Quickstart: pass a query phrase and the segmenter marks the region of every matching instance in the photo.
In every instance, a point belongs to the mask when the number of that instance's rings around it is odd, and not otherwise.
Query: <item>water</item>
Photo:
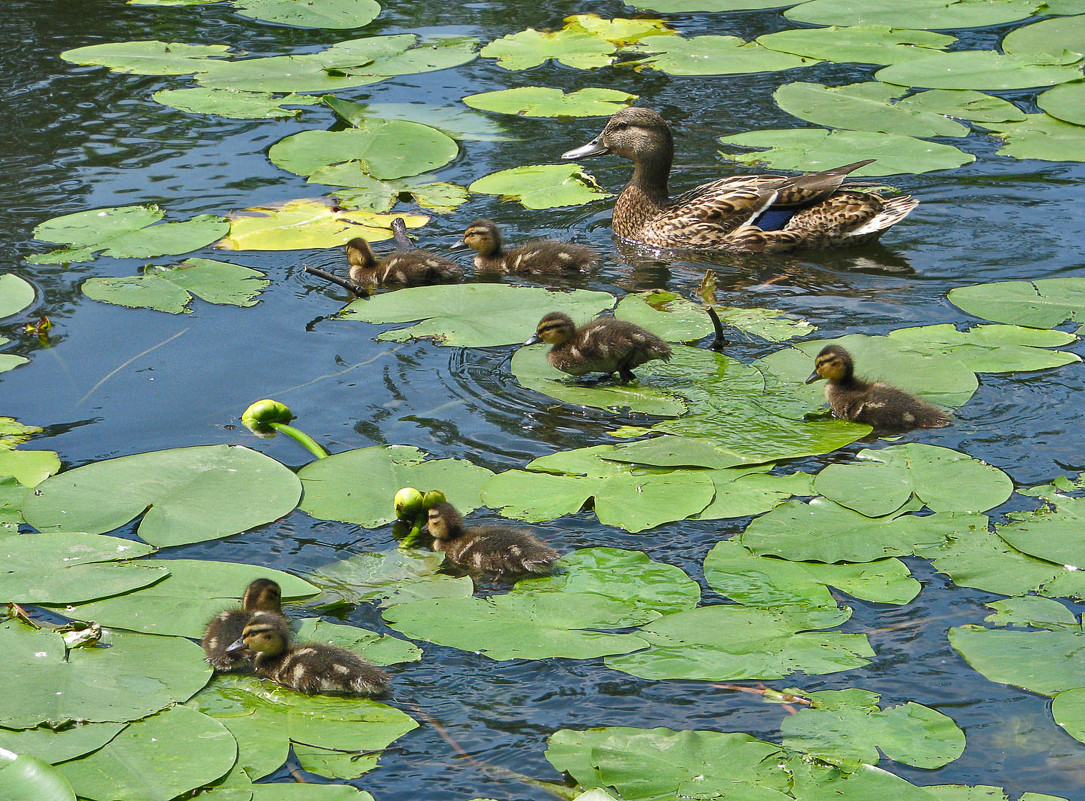
[[[456,350],[420,343],[377,343],[379,327],[321,319],[341,308],[344,296],[303,273],[302,266],[337,264],[338,255],[315,252],[200,252],[265,271],[273,282],[254,309],[219,307],[196,301],[191,316],[132,310],[88,301],[77,289],[87,277],[135,274],[140,261],[103,259],[69,267],[26,265],[33,226],[51,217],[96,207],[156,202],[178,219],[315,195],[311,186],[267,162],[266,148],[289,134],[334,124],[330,110],[307,109],[299,121],[235,121],[183,114],[149,100],[157,88],[189,86],[185,78],[128,76],[68,64],[57,57],[65,48],[135,39],[227,44],[259,56],[323,47],[351,34],[283,28],[244,20],[223,7],[157,8],[100,2],[8,0],[0,14],[0,78],[6,124],[0,130],[0,262],[38,285],[39,303],[23,317],[47,314],[55,324],[49,349],[20,333],[21,317],[1,330],[32,363],[2,375],[3,414],[47,428],[32,446],[57,450],[67,466],[161,448],[218,443],[244,443],[295,467],[307,458],[290,440],[257,441],[237,425],[240,412],[253,400],[272,396],[290,405],[305,430],[334,451],[387,443],[413,444],[438,457],[468,458],[493,470],[519,467],[533,457],[604,441],[607,429],[645,419],[567,407],[520,388],[508,370],[511,348]],[[879,246],[848,253],[763,259],[720,259],[714,266],[723,303],[786,309],[819,325],[819,335],[886,332],[900,326],[971,321],[944,299],[950,288],[981,282],[1085,274],[1085,221],[1080,202],[1085,166],[998,158],[996,140],[976,134],[957,144],[977,155],[977,163],[954,172],[892,178],[923,204]],[[396,669],[396,702],[435,721],[404,737],[377,770],[354,782],[380,799],[543,799],[547,794],[486,772],[487,764],[556,780],[543,755],[547,736],[557,728],[615,725],[718,729],[777,740],[782,708],[698,682],[649,682],[608,670],[598,661],[494,662],[480,656],[426,644],[424,661]],[[818,690],[859,686],[882,693],[884,704],[915,700],[948,712],[967,733],[969,746],[962,758],[937,772],[888,766],[917,784],[979,783],[1085,800],[1085,748],[1054,726],[1044,698],[987,681],[970,669],[945,641],[949,626],[981,621],[992,595],[953,587],[922,560],[910,559],[924,592],[902,609],[848,600],[857,612],[844,630],[868,632],[879,657],[869,667],[827,677],[794,676],[772,685]],[[518,74],[482,60],[452,70],[393,79],[342,93],[350,101],[456,103],[465,94],[524,85],[613,87],[637,94],[675,125],[678,151],[673,191],[746,169],[717,161],[715,137],[760,128],[802,125],[774,106],[770,92],[785,79],[840,83],[869,79],[873,67],[829,64],[787,74],[683,78],[623,69],[583,72],[552,64]],[[950,428],[912,438],[962,450],[1004,469],[1022,487],[1085,467],[1085,414],[1082,369],[1073,365],[1044,373],[981,377],[981,387]],[[535,212],[479,195],[454,214],[436,218],[423,232],[425,245],[447,246],[477,216],[498,219],[511,240],[556,234],[594,245],[606,254],[606,268],[586,286],[626,290],[663,286],[689,295],[701,279],[706,263],[626,263],[612,247],[605,206]],[[257,562],[299,573],[354,553],[393,547],[390,532],[310,519],[298,511],[281,522],[222,541],[175,549],[162,555]],[[528,27],[557,27],[568,13],[629,14],[621,3],[518,2],[457,4],[422,0],[387,10],[364,33],[463,32],[488,40]],[[702,580],[701,562],[713,543],[742,529],[747,521],[677,523],[637,536],[601,526],[585,513],[538,527],[561,550],[597,545],[637,548]],[[463,183],[530,158],[544,162],[596,135],[603,121],[501,118],[504,127],[524,142],[468,142],[439,178]],[[672,17],[681,32],[754,36],[789,26],[777,11]],[[627,163],[599,158],[585,165],[612,192],[628,177]],[[993,47],[1010,26],[962,33],[962,47]],[[746,361],[774,347],[740,339],[728,352]],[[382,629],[376,611],[359,607],[345,621]],[[1034,91],[1003,94],[1032,112]],[[810,471],[840,455],[805,461]]]

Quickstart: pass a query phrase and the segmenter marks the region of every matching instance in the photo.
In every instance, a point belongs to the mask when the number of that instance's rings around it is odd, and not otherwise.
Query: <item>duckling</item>
[[[446,502],[433,506],[428,513],[426,529],[433,538],[432,549],[436,552],[444,552],[448,563],[467,569],[499,575],[544,575],[552,572],[558,553],[526,531],[503,526],[464,529],[461,513],[451,504]]]
[[[233,672],[251,669],[251,655],[239,651],[229,652],[227,648],[241,636],[245,626],[256,612],[264,612],[281,615],[281,590],[277,582],[262,577],[252,582],[245,591],[242,602],[242,609],[225,610],[217,615],[208,623],[201,643],[206,653],[206,659],[218,672]]]
[[[523,343],[527,345],[545,341],[553,346],[547,355],[548,362],[557,369],[574,376],[580,376],[598,371],[609,376],[618,371],[620,383],[627,383],[636,378],[631,369],[657,358],[668,362],[672,353],[670,346],[656,335],[630,322],[608,317],[596,318],[577,329],[571,318],[562,312],[550,312],[539,321],[535,335]]]
[[[234,652],[246,649],[255,654],[253,665],[257,673],[283,686],[306,694],[331,693],[371,696],[379,695],[387,691],[388,677],[386,673],[352,651],[323,643],[293,644],[287,621],[281,616],[265,612],[256,612],[246,626],[240,638],[227,649]]]
[[[830,344],[823,348],[815,359],[815,369],[805,382],[809,384],[821,379],[828,379],[825,394],[833,413],[838,417],[854,422],[866,423],[880,430],[904,431],[916,428],[933,428],[947,426],[951,419],[946,412],[903,390],[881,382],[868,382],[854,376],[854,365],[850,353],[842,346]]]
[[[593,270],[598,264],[599,254],[590,247],[551,239],[535,240],[511,249],[505,249],[498,226],[490,220],[480,219],[471,224],[466,230],[462,242],[477,252],[473,262],[477,270],[513,274],[558,276],[563,275],[575,275]]]
[[[674,153],[672,133],[665,120],[653,109],[630,107],[615,113],[595,140],[562,154],[562,159],[578,159],[611,153],[634,161],[634,173],[615,203],[611,227],[616,236],[654,247],[738,251],[784,251],[802,248],[817,249],[863,245],[876,240],[884,231],[906,217],[919,203],[908,195],[886,199],[872,192],[839,189],[846,174],[874,161],[870,159],[821,172],[791,177],[776,175],[742,175],[712,181],[671,199],[667,186]]]
[[[420,249],[398,250],[378,261],[367,241],[359,236],[348,242],[345,247],[349,268],[349,278],[362,286],[370,287],[398,285],[403,286],[421,286],[459,282],[462,278],[462,272],[459,266],[448,260]]]

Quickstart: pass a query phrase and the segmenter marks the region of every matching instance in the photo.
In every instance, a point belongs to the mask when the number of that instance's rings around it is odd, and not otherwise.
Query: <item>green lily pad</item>
[[[51,764],[55,764],[87,754],[100,748],[114,738],[128,724],[122,723],[93,723],[77,722],[58,729],[42,726],[29,729],[15,730],[0,728],[0,749],[7,749],[16,753],[31,755]]]
[[[785,111],[804,120],[829,127],[890,133],[918,137],[947,136],[966,136],[969,132],[968,128],[939,114],[911,110],[893,102],[905,94],[907,89],[878,82],[870,82],[831,87],[815,83],[793,82],[779,87],[773,95],[778,105]]]
[[[1085,5],[1072,16],[1048,19],[1017,28],[1006,35],[1002,42],[1003,51],[1009,54],[1042,53],[1057,55],[1065,50],[1082,54],[1085,49]],[[1042,13],[1048,14],[1056,13],[1046,6]]]
[[[982,512],[995,507],[1007,500],[1013,492],[1013,483],[1009,476],[997,468],[953,450],[917,443],[910,443],[877,450],[866,449],[857,454],[855,464],[830,464],[817,475],[814,485],[817,492],[841,505],[871,517],[878,517],[897,511],[914,495],[933,511]]]
[[[1003,0],[994,4],[983,0],[911,0],[905,7],[894,0],[812,0],[789,10],[784,14],[789,20],[817,25],[885,25],[902,28],[949,29],[993,26],[1024,19],[1038,13],[1043,4],[1032,0]]]
[[[785,717],[781,724],[782,744],[832,763],[852,766],[856,763],[877,764],[882,753],[890,760],[926,769],[939,768],[958,758],[965,749],[965,736],[951,718],[929,707],[911,702],[883,709],[878,707],[879,695],[864,689],[809,693],[812,706],[799,709],[797,714]]]
[[[661,290],[653,290],[627,295],[620,300],[615,309],[615,317],[644,327],[668,341],[675,342],[690,342],[701,339],[713,333],[713,326],[704,307],[683,298],[677,294]]]
[[[997,626],[1029,626],[1036,628],[1052,630],[1071,629],[1079,629],[1081,625],[1077,618],[1064,604],[1052,599],[1029,595],[1011,598],[987,604],[995,613],[985,618],[984,622]]]
[[[55,451],[29,451],[17,450],[18,446],[26,442],[34,435],[43,432],[40,427],[25,425],[9,417],[0,417],[0,477],[10,477],[24,487],[34,487],[51,475],[59,471],[61,462]]]
[[[103,625],[151,634],[201,638],[207,623],[217,614],[227,608],[238,608],[238,602],[245,588],[257,578],[268,578],[280,584],[284,599],[288,601],[314,595],[318,588],[301,579],[284,572],[260,566],[229,562],[181,559],[173,559],[166,561],[141,561],[132,564],[143,569],[159,569],[168,565],[167,577],[142,590],[82,604],[66,604],[63,613],[85,620],[95,620]]]
[[[26,501],[22,510],[25,520],[40,531],[80,530],[92,533],[110,532],[143,514],[136,534],[154,546],[167,547],[229,536],[280,518],[294,509],[301,495],[301,483],[290,470],[268,457],[243,447],[218,445],[173,449],[105,460],[61,473],[44,481]]]
[[[356,160],[364,163],[365,172],[378,179],[394,179],[426,172],[446,164],[456,156],[458,148],[454,140],[436,129],[416,123],[401,121],[367,121],[360,127],[342,131],[304,131],[281,140],[270,148],[267,156],[277,166],[299,175],[308,176],[329,165]]]
[[[625,4],[638,8],[649,9],[666,13],[720,12],[779,8],[795,5],[791,0],[631,0]]]
[[[313,98],[297,94],[279,95],[266,92],[251,92],[232,89],[197,88],[160,90],[152,95],[152,99],[164,105],[192,114],[211,114],[232,119],[260,119],[297,117],[301,109],[285,109],[284,105],[296,105],[309,106],[317,103]]]
[[[362,27],[370,23],[380,14],[381,6],[374,0],[308,0],[304,3],[299,3],[295,0],[234,0],[235,9],[239,15],[263,21],[299,27],[335,29],[349,29]]]
[[[0,598],[19,603],[74,603],[118,594],[145,587],[169,576],[169,571],[165,565],[155,567],[118,562],[148,555],[155,550],[149,546],[129,540],[84,533],[47,533],[0,537],[0,558],[5,566],[0,571]]]
[[[610,196],[578,164],[567,164],[530,165],[494,172],[476,180],[467,188],[474,193],[496,195],[517,200],[527,209],[537,209],[581,205]]]
[[[607,667],[650,680],[676,679],[710,681],[735,681],[757,679],[778,679],[796,671],[817,675],[839,672],[867,665],[874,654],[864,634],[817,631],[846,621],[851,610],[820,609],[814,610],[750,608],[738,605],[717,605],[669,615],[640,629],[637,634],[649,642],[650,648],[633,653],[607,657]]]
[[[231,250],[281,250],[340,247],[354,237],[361,237],[370,242],[392,239],[391,223],[396,216],[402,217],[407,228],[420,228],[430,219],[426,216],[405,214],[389,215],[376,214],[370,211],[341,209],[325,200],[292,200],[279,205],[251,208],[232,216],[228,236],[219,243],[221,248]]]
[[[758,37],[755,41],[763,47],[808,58],[839,63],[863,63],[883,65],[916,59],[947,48],[956,40],[953,36],[925,31],[892,28],[886,25],[862,25],[848,27],[802,28],[780,31]]]
[[[1066,730],[1068,734],[1081,742],[1085,743],[1085,687],[1061,692],[1054,697],[1051,709],[1055,722]]]
[[[353,302],[340,313],[339,318],[381,324],[422,320],[413,326],[384,331],[377,338],[383,341],[404,341],[414,338],[432,338],[440,345],[467,347],[492,347],[522,342],[533,334],[538,320],[557,307],[576,317],[589,317],[611,305],[614,297],[604,292],[581,290],[561,293],[541,288],[495,284],[460,284],[408,288]]]
[[[465,96],[462,101],[470,107],[486,111],[532,117],[578,117],[609,116],[633,102],[637,96],[611,89],[588,87],[567,94],[559,89],[535,86],[529,86]]]
[[[222,777],[230,770],[237,758],[237,746],[232,735],[221,723],[188,707],[176,706],[130,725],[107,745],[90,755],[63,763],[57,768],[71,783],[80,797],[100,801],[167,801]]]
[[[220,676],[190,702],[189,706],[220,721],[234,736],[238,744],[238,763],[254,781],[280,768],[286,759],[293,742],[295,755],[303,769],[322,775],[340,778],[356,778],[376,766],[379,753],[363,755],[366,751],[380,751],[418,725],[403,712],[384,704],[367,699],[321,695],[309,696],[249,676]],[[321,765],[323,759],[335,756],[334,748],[339,750],[338,757]]]
[[[0,318],[8,317],[23,311],[34,303],[36,293],[33,285],[15,274],[6,273],[0,275]]]
[[[898,102],[896,106],[918,112],[927,112],[977,122],[1003,122],[1024,120],[1026,116],[1017,106],[1006,100],[973,90],[948,90],[928,90],[911,95]]]
[[[988,320],[1037,328],[1050,329],[1068,320],[1085,324],[1085,277],[1066,277],[972,285],[951,290],[948,295],[948,300],[966,312]]]
[[[74,720],[97,722],[124,722],[145,717],[173,703],[185,701],[205,685],[211,674],[199,645],[180,638],[164,638],[132,633],[112,632],[112,647],[81,647],[68,650],[61,634],[33,629],[19,621],[0,622],[0,640],[6,660],[5,692],[0,695],[0,715],[8,728],[30,728],[42,723],[58,728]]]
[[[660,19],[644,18],[619,18],[607,19],[592,13],[570,15],[564,18],[566,29],[583,31],[602,38],[618,46],[624,46],[632,44],[647,36],[665,34],[676,35],[676,31]]]
[[[1085,83],[1076,82],[1057,86],[1041,94],[1037,99],[1037,105],[1050,116],[1064,122],[1080,126],[1085,126]]]
[[[948,634],[950,644],[972,667],[991,681],[1015,686],[1044,695],[1053,696],[1067,690],[1085,688],[1085,665],[1080,657],[1085,644],[1085,633],[1081,629],[1058,631],[1017,631],[989,629],[974,625],[950,627]]]
[[[332,95],[325,95],[322,99],[342,120],[356,127],[364,120],[404,120],[428,125],[459,141],[498,141],[512,138],[502,134],[501,126],[485,115],[456,106],[436,106],[425,103],[359,103],[343,100]]]
[[[295,639],[300,642],[318,641],[332,644],[355,652],[374,664],[385,665],[419,661],[422,657],[422,650],[411,643],[388,635],[384,635],[358,627],[332,623],[318,618],[306,618],[299,621],[295,631]]]
[[[818,64],[818,60],[769,49],[754,42],[748,42],[733,36],[704,35],[689,38],[665,35],[644,37],[634,46],[636,51],[656,54],[636,62],[638,68],[648,68],[674,75],[715,75],[772,72]]]
[[[983,127],[994,132],[995,135],[1006,140],[1006,144],[998,151],[999,155],[1012,156],[1019,159],[1035,159],[1051,161],[1085,161],[1085,127],[1063,121],[1047,114],[1029,114],[1024,121],[1003,123],[985,123]]]
[[[356,604],[375,600],[384,605],[391,605],[421,599],[471,596],[475,590],[470,576],[454,576],[439,572],[444,560],[444,554],[402,549],[394,549],[383,553],[364,553],[316,568],[308,578],[323,591],[318,602],[324,605]]]
[[[81,286],[83,293],[94,300],[134,308],[148,308],[171,313],[190,313],[188,306],[194,295],[210,303],[248,307],[255,305],[259,294],[270,282],[262,272],[230,263],[205,259],[189,259],[173,267],[148,266],[142,275],[127,277],[88,278]]]
[[[422,178],[390,181],[379,181],[358,170],[358,162],[351,162],[344,165],[337,165],[314,173],[307,181],[343,185],[350,188],[335,192],[339,207],[348,210],[360,210],[382,213],[388,212],[397,202],[407,196],[420,206],[442,213],[449,213],[468,200],[469,194],[465,187],[445,182],[418,183]],[[343,175],[342,172],[353,172],[353,175]],[[352,168],[345,171],[341,167]]]
[[[38,264],[51,264],[93,260],[97,253],[114,258],[149,258],[164,255],[178,255],[202,248],[225,234],[229,228],[226,219],[212,215],[200,215],[184,222],[155,224],[163,218],[164,212],[156,205],[115,207],[79,212],[51,219],[34,228],[34,237],[41,241],[65,244],[69,247],[29,257],[28,262]]]
[[[489,43],[478,54],[483,57],[497,59],[497,65],[508,70],[523,70],[538,66],[549,60],[553,59],[566,66],[578,69],[592,69],[613,63],[617,47],[605,38],[569,26],[556,32],[541,32],[532,28],[505,36]]]
[[[905,604],[915,598],[921,588],[918,582],[911,578],[908,568],[899,559],[887,559],[855,565],[784,561],[754,554],[733,539],[718,542],[707,555],[704,565],[706,582],[716,591],[744,606],[765,608],[796,607],[809,611],[838,608],[838,603],[828,590],[830,585],[858,598],[877,603]]]
[[[854,161],[857,154],[877,160],[851,173],[855,177],[927,172],[954,168],[973,162],[976,157],[950,145],[930,142],[903,135],[857,131],[829,131],[822,129],[787,129],[783,130],[764,130],[722,137],[718,140],[724,144],[761,149],[755,153],[720,152],[724,158],[748,164],[766,164],[775,169],[810,171],[827,169]]]
[[[480,496],[481,487],[494,474],[465,460],[451,459],[426,459],[426,453],[412,446],[396,445],[367,447],[344,452],[308,463],[298,474],[305,490],[301,509],[316,518],[354,523],[372,529],[396,520],[392,499],[401,487],[414,486],[426,491],[439,488],[464,515],[481,505]]]
[[[780,342],[805,336],[817,329],[815,326],[804,319],[795,319],[787,313],[775,309],[716,306],[716,311],[723,324],[772,342]]]
[[[115,72],[145,75],[184,75],[202,71],[215,62],[211,61],[231,54],[227,45],[195,45],[147,40],[99,44],[67,50],[61,53],[60,57],[69,62],[82,65],[104,66]]]
[[[1085,498],[1073,498],[1054,493],[1044,498],[1049,502],[1039,509],[1032,511],[1009,513],[1010,522],[996,528],[999,536],[1017,550],[1040,559],[1068,567],[1085,568],[1085,526],[1082,521],[1085,516]]]
[[[71,786],[59,771],[47,763],[32,755],[20,754],[0,748],[0,790],[8,801],[75,801],[75,794]]]
[[[1049,86],[1081,79],[1081,54],[1064,52],[1055,55],[1030,53],[1012,54],[969,50],[937,54],[913,61],[890,65],[875,73],[875,78],[886,83],[940,89],[1007,90]]]

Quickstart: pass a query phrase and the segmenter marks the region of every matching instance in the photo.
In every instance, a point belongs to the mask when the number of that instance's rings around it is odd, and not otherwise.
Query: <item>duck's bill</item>
[[[226,653],[235,653],[243,650],[247,647],[243,639],[244,638],[239,638],[226,648]]]
[[[810,384],[815,382],[821,379],[822,377],[815,369],[805,381],[804,384]]]
[[[610,153],[609,149],[601,144],[597,138],[580,147],[568,151],[562,154],[561,158],[565,160],[577,160],[585,158]]]
[[[535,344],[542,342],[542,340],[538,334],[533,335],[522,344],[525,346]]]

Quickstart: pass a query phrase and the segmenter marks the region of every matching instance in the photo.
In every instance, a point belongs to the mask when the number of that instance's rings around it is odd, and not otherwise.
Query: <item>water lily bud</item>
[[[422,504],[423,508],[428,511],[438,504],[446,502],[446,497],[444,493],[438,490],[432,490],[425,493]]]
[[[396,516],[402,520],[412,520],[422,512],[423,508],[423,496],[420,491],[412,487],[406,487],[399,490],[396,494],[394,500],[394,505]]]
[[[247,408],[241,418],[243,425],[255,434],[262,435],[274,434],[274,430],[270,428],[269,423],[288,423],[295,417],[286,405],[270,399],[264,399],[254,403]]]

